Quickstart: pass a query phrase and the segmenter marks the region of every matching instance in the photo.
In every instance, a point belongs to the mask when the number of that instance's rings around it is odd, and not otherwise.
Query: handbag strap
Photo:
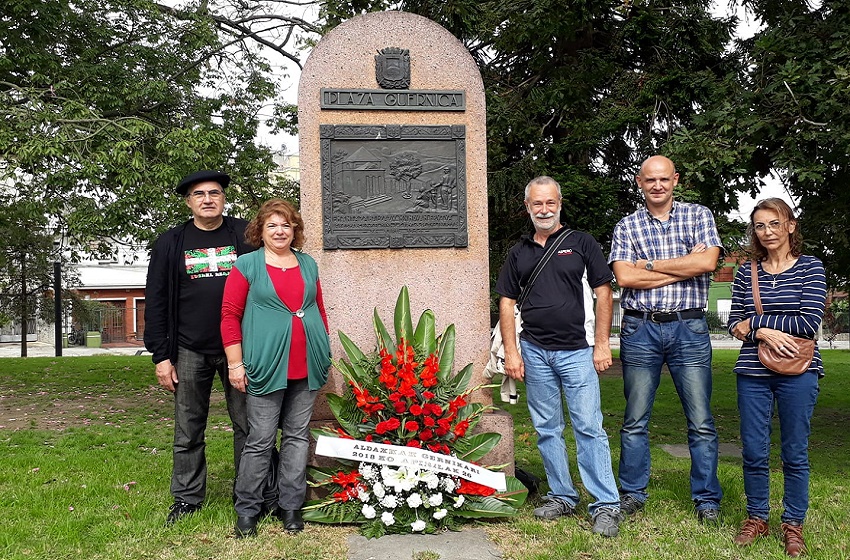
[[[757,267],[757,263],[754,259],[751,263],[751,280],[754,302],[757,314],[759,315],[763,315],[763,311],[760,297],[758,280]]]
[[[560,235],[556,242],[551,244],[535,267],[527,283],[522,289],[517,301],[517,306],[521,311],[522,305],[530,291],[532,286],[544,267],[563,242],[573,231],[568,229],[566,232]]]

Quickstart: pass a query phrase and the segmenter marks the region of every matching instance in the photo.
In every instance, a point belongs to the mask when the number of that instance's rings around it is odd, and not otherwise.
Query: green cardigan
[[[252,395],[264,395],[287,387],[288,362],[290,353],[292,317],[297,311],[288,309],[278,296],[266,269],[264,252],[262,248],[239,257],[234,265],[248,281],[249,289],[241,325],[243,357],[248,379],[248,393]],[[301,319],[306,334],[308,379],[310,390],[319,390],[326,382],[331,361],[330,341],[316,301],[318,274],[318,268],[312,257],[298,251],[294,251],[304,283],[303,315]]]

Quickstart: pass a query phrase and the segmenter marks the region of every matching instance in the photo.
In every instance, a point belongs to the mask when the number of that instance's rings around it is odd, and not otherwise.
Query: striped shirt
[[[764,367],[758,359],[755,332],[758,328],[771,328],[799,337],[815,339],[823,318],[826,295],[826,283],[823,263],[814,256],[801,255],[793,266],[779,274],[775,275],[765,272],[760,262],[758,266],[759,291],[764,315],[756,315],[752,291],[751,270],[749,262],[739,267],[732,287],[732,306],[728,323],[730,332],[740,322],[750,317],[751,332],[742,346],[734,371],[738,374],[763,376],[778,375]],[[816,344],[814,358],[808,371],[823,377],[824,373],[821,357]]]
[[[614,230],[611,253],[607,262],[624,261],[632,263],[640,259],[663,260],[686,256],[698,243],[704,243],[707,248],[722,247],[711,210],[701,205],[674,201],[668,222],[663,222],[653,217],[645,207],[621,219]],[[649,289],[622,288],[621,301],[622,308],[640,311],[676,311],[706,307],[711,274],[706,273],[695,277],[682,280],[666,286]]]

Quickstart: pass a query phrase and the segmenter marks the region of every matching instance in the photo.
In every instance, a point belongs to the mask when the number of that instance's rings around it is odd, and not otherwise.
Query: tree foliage
[[[44,318],[52,309],[52,299],[47,294],[51,284],[55,251],[52,236],[46,228],[46,219],[39,204],[29,201],[0,196],[3,211],[0,215],[0,253],[0,325],[12,323],[21,326],[21,356],[27,356],[27,334],[31,319],[40,316]]]
[[[740,104],[748,109],[748,114],[739,123],[740,143],[750,146],[760,156],[759,171],[769,168],[776,172],[799,204],[802,230],[807,243],[807,251],[824,259],[830,285],[846,289],[850,284],[850,232],[847,225],[850,207],[850,113],[850,5],[842,0],[824,0],[812,6],[804,1],[748,0],[747,4],[765,25],[764,30],[740,46],[748,54],[748,72]]]
[[[264,111],[274,127],[292,126],[291,113],[278,99],[282,77],[265,54],[272,51],[297,65],[299,54],[293,38],[296,31],[312,31],[310,23],[284,13],[308,2],[215,0],[162,4],[148,0],[20,0],[0,6],[0,177],[23,199],[40,203],[51,227],[75,240],[78,246],[108,236],[147,241],[186,215],[186,208],[172,190],[180,177],[199,168],[218,168],[229,172],[235,179],[228,200],[248,208],[275,192],[268,173],[273,166],[271,149],[255,144]]]

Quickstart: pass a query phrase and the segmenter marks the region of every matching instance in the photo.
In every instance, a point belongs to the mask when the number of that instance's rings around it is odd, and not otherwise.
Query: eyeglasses
[[[781,221],[775,220],[766,224],[761,222],[754,224],[753,229],[758,233],[763,233],[767,230],[774,231],[779,231],[788,221]]]
[[[208,195],[211,199],[216,200],[223,196],[223,191],[216,189],[207,191],[197,190],[190,193],[190,195],[194,200],[199,201],[204,200]]]

